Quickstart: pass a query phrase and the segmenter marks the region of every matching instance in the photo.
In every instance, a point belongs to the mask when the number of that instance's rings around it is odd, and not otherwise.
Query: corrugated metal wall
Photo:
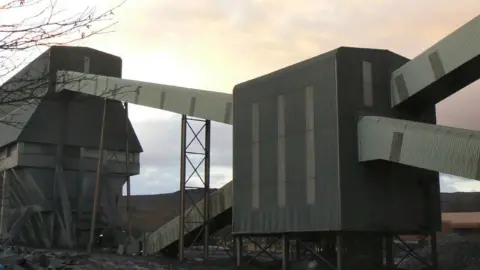
[[[68,123],[66,128],[67,134],[64,143],[69,145],[98,148],[103,101],[99,98],[85,95],[68,93],[61,93],[27,105],[24,101],[19,104],[4,105],[1,112],[8,112],[16,110],[11,121],[18,125],[6,125],[0,122],[0,129],[2,133],[0,140],[0,147],[16,140],[23,141],[49,143],[58,143],[60,124],[63,120]],[[56,70],[64,70],[82,72],[87,71],[93,74],[116,77],[122,77],[122,61],[120,57],[89,48],[64,46],[54,46],[42,54],[14,76],[11,80],[16,85],[29,83],[31,90],[42,90],[48,85],[45,81],[49,75],[51,80],[55,80]],[[105,133],[105,148],[109,149],[124,150],[125,116],[121,103],[117,101],[110,101],[107,110],[107,123]],[[142,152],[141,146],[130,123],[130,151],[135,152]]]
[[[236,86],[234,92],[234,186],[233,233],[270,233],[337,230],[350,231],[423,231],[440,226],[438,173],[387,163],[358,163],[357,121],[361,115],[379,115],[431,123],[435,123],[435,106],[407,112],[390,108],[390,73],[409,60],[386,50],[348,48],[342,47],[336,50]]]
[[[335,72],[335,51],[328,53],[273,73],[236,86],[234,92],[234,192],[233,229],[234,233],[270,233],[327,230],[336,230],[340,228],[340,221],[338,179],[337,116]]]
[[[17,140],[22,141],[49,143],[59,143],[59,136],[63,136],[60,131],[62,121],[66,122],[64,144],[85,147],[98,148],[103,102],[101,98],[66,92],[50,96],[43,100]],[[79,47],[60,46],[49,49],[49,67],[51,80],[55,79],[57,69],[82,72],[87,71],[93,74],[117,77],[122,77],[122,61],[119,57],[89,48]],[[107,116],[105,130],[105,149],[125,150],[125,113],[120,101],[110,101],[107,108]],[[130,152],[142,152],[141,146],[130,123]]]
[[[0,129],[2,133],[0,137],[0,148],[15,141],[18,137],[22,130],[21,127],[26,124],[38,106],[39,102],[28,103],[17,95],[12,93],[12,98],[7,100],[7,96],[0,107]],[[49,56],[49,50],[47,50],[2,85],[0,87],[3,92],[10,91],[20,94],[28,94],[30,90],[45,90],[47,85],[45,81],[48,74]],[[20,87],[28,84],[27,90],[23,90],[19,91]],[[11,102],[13,101],[22,101],[20,102]]]
[[[86,96],[78,93],[64,92],[56,93],[56,98],[42,101],[28,123],[24,128],[18,139],[20,141],[54,144],[59,141],[59,136],[65,136],[63,140],[65,145],[78,146],[92,148],[98,148],[99,144],[101,126],[102,120],[103,100],[98,97]],[[105,149],[116,150],[125,150],[125,111],[122,105],[119,101],[109,101],[107,108],[104,145]],[[143,152],[140,143],[130,123],[130,128],[129,146],[131,152]],[[59,132],[63,120],[66,125],[64,135]]]
[[[358,162],[357,122],[360,116],[367,115],[378,115],[430,123],[435,123],[435,107],[419,108],[413,112],[402,111],[397,109],[391,109],[389,85],[391,73],[409,60],[386,50],[380,50],[340,48],[337,55],[338,71],[340,155],[342,230],[381,230],[410,231],[423,230],[433,227],[440,226],[440,214],[438,173],[401,165],[384,162],[366,164]]]
[[[26,125],[14,132],[7,128],[0,127],[1,131],[7,133],[7,138],[1,141],[5,144],[14,141],[41,144],[52,150],[44,155],[42,161],[46,165],[39,169],[39,164],[31,165],[26,163],[32,161],[31,156],[20,156],[21,168],[8,169],[9,174],[18,171],[17,175],[11,174],[8,178],[16,183],[18,196],[9,198],[12,202],[10,206],[12,212],[17,214],[9,218],[12,223],[21,214],[25,205],[35,206],[31,210],[43,213],[29,213],[34,216],[45,215],[51,218],[50,222],[56,226],[50,232],[49,226],[40,222],[35,224],[39,229],[39,235],[32,234],[33,239],[23,239],[28,242],[43,241],[46,246],[55,243],[62,245],[82,244],[87,238],[85,232],[89,225],[95,175],[88,167],[92,160],[81,157],[83,148],[98,148],[102,118],[103,100],[99,98],[66,91],[57,94],[52,91],[43,100],[36,100],[35,105],[23,118]],[[47,83],[37,89],[44,89],[47,85],[55,89],[52,82],[56,77],[56,71],[60,69],[117,77],[121,77],[122,62],[119,57],[91,49],[78,47],[53,47],[35,62],[27,67],[36,70],[42,70],[42,75]],[[113,227],[120,225],[116,207],[117,197],[121,195],[121,188],[126,179],[125,171],[110,170],[111,161],[107,161],[101,187],[100,211],[105,218],[98,220],[106,223],[97,225]],[[126,114],[120,101],[108,101],[105,131],[105,149],[121,151],[125,149]],[[130,139],[130,151],[137,153],[143,151],[130,123],[128,123]],[[18,229],[23,235],[30,234],[28,225]],[[132,168],[131,173],[138,173],[138,159]],[[71,166],[73,162],[79,163],[77,167]],[[72,212],[77,213],[72,221]],[[56,166],[52,167],[52,160]],[[52,215],[58,211],[59,215]],[[116,165],[123,164],[118,161]],[[19,115],[24,111],[19,110]],[[45,237],[50,239],[45,242]],[[28,73],[28,69],[23,71]]]

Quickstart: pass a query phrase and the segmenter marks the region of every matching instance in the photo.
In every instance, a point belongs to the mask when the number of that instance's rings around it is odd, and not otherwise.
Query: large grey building
[[[79,246],[87,243],[92,215],[93,194],[99,154],[99,146],[103,107],[103,98],[66,91],[55,93],[54,89],[57,70],[76,71],[121,78],[122,60],[118,57],[88,48],[63,46],[50,48],[17,74],[3,86],[2,94],[11,91],[26,95],[32,94],[33,100],[19,100],[3,105],[0,126],[1,168],[3,197],[1,212],[1,235],[30,245],[47,246]],[[104,159],[100,183],[100,197],[97,215],[97,230],[113,232],[121,227],[117,204],[127,177],[139,173],[139,154],[142,149],[130,123],[126,119],[124,108],[120,101],[109,101],[107,105],[105,126]],[[126,123],[129,129],[130,168],[127,176],[125,165]]]
[[[361,248],[367,250],[368,243],[381,247],[381,234],[376,235],[377,239],[368,234],[372,232],[403,233],[420,233],[437,230],[440,226],[440,211],[438,173],[393,163],[377,161],[366,164],[359,163],[357,125],[360,117],[374,115],[435,124],[435,106],[430,106],[415,112],[390,107],[390,74],[409,60],[386,50],[341,47],[335,50],[236,86],[233,93],[234,103],[234,169],[233,234],[306,234],[310,232],[334,232],[355,234],[345,238],[343,246],[353,252],[353,243],[367,234]],[[399,154],[398,149],[391,149],[391,155]]]

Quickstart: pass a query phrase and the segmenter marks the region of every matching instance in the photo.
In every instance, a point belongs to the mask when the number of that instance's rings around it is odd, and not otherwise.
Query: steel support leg
[[[185,197],[186,175],[185,167],[186,159],[186,133],[187,119],[186,115],[182,115],[181,124],[181,140],[180,175],[180,205],[179,228],[179,260],[181,263],[184,259],[184,245],[185,223]]]
[[[432,269],[434,270],[438,270],[438,263],[437,244],[437,236],[436,232],[432,232],[430,237],[431,251],[431,261]]]
[[[236,266],[238,267],[242,266],[241,265],[243,253],[243,240],[241,236],[238,236],[234,238],[235,246],[235,250]]]
[[[209,250],[209,237],[210,203],[209,197],[210,193],[210,141],[211,125],[210,120],[204,120],[192,118],[183,115],[181,123],[181,149],[180,194],[179,257],[180,262],[184,260],[185,246],[197,243],[200,235],[203,235],[203,250],[205,262],[208,258]],[[192,198],[187,191],[193,188],[203,188],[203,198],[204,206],[202,210],[198,208],[197,201]],[[195,222],[188,218],[192,211],[196,211],[198,215],[202,216],[202,221],[192,226],[188,226],[185,224]],[[189,236],[193,238],[188,238],[188,243],[185,242],[185,235],[191,227],[200,227],[200,231],[197,235]],[[196,178],[202,183],[201,187],[195,187],[187,185],[192,178]],[[188,198],[192,206],[187,213],[185,207]],[[203,176],[200,169],[203,164]],[[202,150],[192,150],[192,148],[200,149]],[[187,167],[190,169],[187,175]],[[204,136],[201,137],[202,131]]]
[[[387,235],[389,236],[384,237],[384,251],[385,255],[386,267],[388,270],[392,270],[395,269],[393,254],[393,238],[391,235]]]
[[[289,257],[290,249],[289,242],[289,238],[287,235],[283,235],[282,238],[282,270],[288,270],[289,268]]]
[[[209,233],[210,209],[210,196],[209,198],[210,192],[210,130],[211,126],[210,120],[205,120],[205,136],[204,140],[205,144],[204,149],[205,153],[204,160],[204,216],[204,259],[206,262],[208,258],[209,248]]]
[[[301,254],[300,247],[301,249],[301,244],[300,240],[296,239],[298,240],[295,240],[295,261],[299,261],[301,258]]]
[[[336,270],[342,270],[343,249],[342,237],[343,236],[338,235],[337,237],[336,235]]]

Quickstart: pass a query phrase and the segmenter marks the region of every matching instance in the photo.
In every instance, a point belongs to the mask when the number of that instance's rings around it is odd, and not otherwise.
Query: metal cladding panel
[[[80,173],[76,171],[64,171],[64,177],[70,181],[57,182],[54,186],[54,169],[22,168],[7,170],[7,180],[10,187],[8,197],[8,204],[9,208],[8,223],[15,226],[9,227],[9,235],[19,235],[26,243],[32,245],[36,244],[49,246],[48,241],[52,240],[54,244],[61,244],[61,239],[69,235],[73,238],[72,229],[89,229],[89,219],[91,215],[93,190],[95,183],[96,173]],[[109,227],[118,224],[118,215],[116,207],[116,198],[121,195],[121,187],[120,182],[125,182],[123,177],[107,174],[103,176],[109,181],[101,181],[100,196],[101,214],[97,224],[99,228]],[[34,210],[33,217],[22,221],[17,213],[22,214],[27,209]],[[72,213],[78,209],[84,216],[75,218],[71,223]],[[56,213],[56,218],[54,227],[50,224],[52,211]],[[60,194],[60,199],[52,201],[54,189]],[[63,225],[64,223],[73,224],[73,227]],[[38,228],[31,231],[31,226]]]
[[[338,148],[336,123],[337,119],[335,64],[336,51],[333,51],[239,85],[234,87],[234,162],[234,188],[233,233],[272,233],[337,230],[340,224],[338,178]]]
[[[351,231],[375,231],[416,232],[421,230],[436,228],[440,225],[440,214],[438,173],[386,162],[358,163],[358,152],[357,123],[362,116],[377,115],[395,118],[416,120],[420,122],[435,123],[435,105],[426,106],[420,114],[390,108],[390,94],[388,90],[391,72],[405,63],[409,60],[386,50],[347,48],[339,48],[337,56],[337,63],[339,106],[340,169],[342,224],[342,230]],[[371,138],[373,143],[371,147],[375,148],[376,138]]]
[[[359,141],[359,161],[380,160],[385,160],[406,165],[458,176],[470,179],[480,180],[480,169],[478,165],[480,161],[480,131],[474,131],[461,129],[382,117],[375,117],[364,117],[360,120],[358,125]]]
[[[2,135],[0,138],[0,146],[4,146],[15,141],[22,131],[22,127],[28,122],[38,106],[38,100],[30,101],[24,97],[36,96],[41,97],[42,93],[46,92],[48,84],[47,78],[49,61],[49,50],[39,56],[11,78],[0,87],[2,93],[0,97],[3,103],[0,107],[0,128]],[[7,91],[12,91],[11,93]]]
[[[43,100],[29,122],[24,128],[18,139],[20,141],[54,144],[60,141],[61,131],[61,124],[64,120],[66,127],[63,140],[64,145],[78,146],[92,148],[98,148],[99,144],[103,109],[103,100],[98,97],[92,97],[68,91],[58,93]],[[125,151],[125,111],[121,103],[117,101],[111,101],[107,103],[107,108],[104,145],[105,149]],[[142,149],[131,123],[129,123],[129,147],[131,152],[142,152]]]
[[[102,99],[73,93],[52,94],[45,97],[41,100],[42,94],[36,93],[36,99],[30,104],[23,101],[19,104],[14,104],[2,111],[11,112],[9,116],[2,116],[7,120],[12,121],[14,125],[1,124],[0,128],[5,135],[0,141],[0,145],[5,145],[15,140],[45,143],[59,143],[61,121],[67,121],[67,137],[63,143],[78,146],[98,148],[103,103]],[[121,77],[122,62],[121,58],[93,49],[82,47],[54,46],[45,52],[7,82],[7,87],[15,89],[26,84],[29,88],[23,91],[32,95],[33,91],[46,91],[50,80],[56,80],[57,70],[84,71],[99,75]],[[108,122],[106,129],[106,148],[124,150],[125,140],[125,112],[120,103],[112,101],[108,106],[107,114]],[[130,151],[135,152],[142,152],[141,146],[130,123]],[[77,79],[69,83],[78,83]]]
[[[209,91],[174,86],[121,79],[113,77],[101,76],[76,72],[71,72],[59,71],[57,74],[57,91],[69,90],[83,93],[89,95],[98,96],[163,110],[222,123],[232,124],[232,94]]]
[[[480,74],[478,70],[480,67],[480,15],[467,23],[398,69],[392,74],[391,83],[391,106],[407,106],[411,108],[418,106],[422,106],[435,104],[471,83],[480,78]]]
[[[56,79],[56,72],[60,70],[79,72],[83,72],[98,75],[115,77],[120,78],[122,77],[122,60],[120,57],[97,50],[91,48],[83,47],[59,46],[54,46],[50,48],[50,71],[53,79]]]

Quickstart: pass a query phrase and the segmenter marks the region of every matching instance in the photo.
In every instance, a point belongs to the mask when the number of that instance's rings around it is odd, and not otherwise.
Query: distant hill
[[[148,232],[155,230],[168,221],[179,215],[180,205],[180,191],[171,193],[150,195],[132,195],[130,198],[132,221],[132,227],[135,231]],[[199,188],[197,189],[191,189],[187,191],[190,196],[185,198],[187,210],[192,205],[192,200],[196,203],[197,202],[203,199],[204,188]],[[126,222],[126,213],[125,209],[126,201],[126,196],[122,196],[119,201],[119,210],[123,220]],[[210,193],[216,191],[216,189],[211,189]]]
[[[441,206],[442,212],[480,212],[480,192],[457,192],[453,193],[441,193]]]
[[[180,191],[171,193],[151,195],[135,195],[131,196],[132,217],[132,227],[138,232],[149,232],[155,230],[168,221],[179,215]],[[459,192],[455,193],[441,193],[441,204],[442,212],[480,212],[480,192],[464,193],[466,192]],[[196,203],[203,198],[203,189],[194,189],[187,191]],[[125,221],[126,216],[124,212],[125,202],[125,195],[119,201],[119,208]],[[190,207],[193,203],[186,197],[186,208]],[[212,193],[217,189],[211,189]]]

